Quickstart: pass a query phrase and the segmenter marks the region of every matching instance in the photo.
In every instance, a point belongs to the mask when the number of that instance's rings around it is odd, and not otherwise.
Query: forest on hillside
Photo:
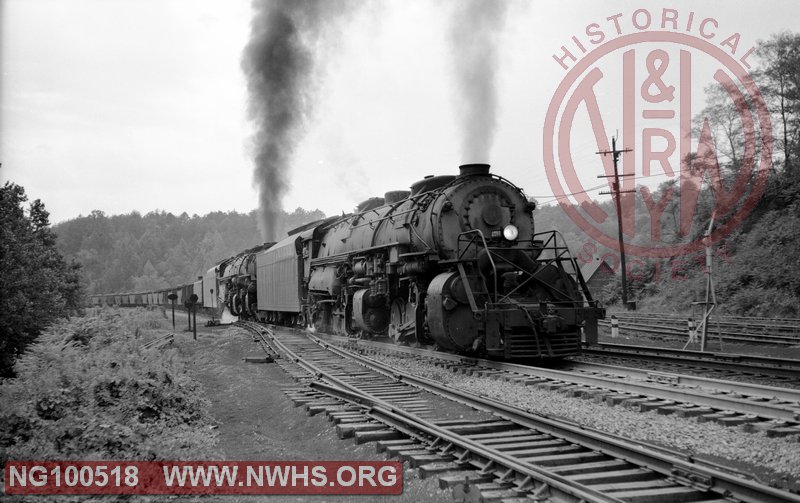
[[[262,243],[254,210],[247,214],[235,212],[213,212],[203,216],[183,214],[177,216],[169,212],[155,211],[142,215],[138,212],[122,215],[107,216],[102,211],[94,211],[88,216],[80,217],[58,224],[54,229],[58,236],[58,250],[69,260],[74,260],[82,265],[87,294],[148,291],[191,282],[221,260]],[[298,207],[293,213],[284,213],[279,222],[280,235],[307,222],[324,218],[324,214],[318,210],[308,211]]]

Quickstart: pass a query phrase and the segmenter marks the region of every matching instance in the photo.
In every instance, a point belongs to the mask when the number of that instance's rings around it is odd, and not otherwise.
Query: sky
[[[161,210],[200,215],[213,211],[251,211],[258,203],[251,156],[254,127],[247,117],[247,85],[241,66],[242,52],[250,37],[251,7],[248,1],[198,0],[0,0],[0,163],[0,180],[22,184],[31,199],[42,198],[55,223],[100,210],[108,214]],[[494,37],[498,56],[494,77],[497,91],[497,126],[488,159],[465,159],[448,32],[453,11],[445,0],[362,1],[337,32],[315,47],[314,102],[290,162],[289,187],[280,204],[289,212],[299,207],[335,214],[352,210],[361,200],[406,187],[429,174],[456,174],[460,163],[490,162],[494,171],[515,183],[544,204],[554,200],[544,171],[542,131],[550,102],[567,72],[553,58],[564,44],[578,53],[570,39],[574,34],[586,42],[585,27],[595,22],[611,33],[609,17],[619,13],[623,30],[633,31],[631,13],[644,6],[656,18],[664,7],[677,10],[681,22],[693,11],[698,19],[712,16],[717,22],[715,44],[731,33],[741,33],[739,53],[774,33],[792,28],[800,14],[797,0],[688,2],[508,1],[504,22]],[[582,122],[570,144],[585,187],[596,186],[596,174],[602,171],[597,145]],[[702,69],[693,73],[692,99],[699,105],[717,63],[697,57]],[[606,121],[610,134],[621,127],[611,99],[601,92],[598,99],[610,109]],[[621,85],[612,63],[606,66],[608,92]],[[638,55],[637,68],[647,63]]]

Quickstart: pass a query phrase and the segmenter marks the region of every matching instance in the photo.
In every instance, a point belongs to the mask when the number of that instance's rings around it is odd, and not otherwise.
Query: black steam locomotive
[[[591,297],[577,265],[557,231],[534,233],[533,204],[520,189],[500,176],[491,174],[487,164],[462,165],[458,176],[430,176],[413,184],[410,191],[394,191],[360,204],[355,213],[314,222],[293,231],[284,240],[254,248],[220,263],[195,283],[174,291],[185,296],[195,293],[206,308],[217,309],[225,305],[232,315],[276,324],[309,326],[323,332],[366,338],[385,336],[399,343],[435,344],[444,350],[512,359],[529,358],[558,358],[579,353],[582,329],[590,338],[596,335],[597,321],[605,312]],[[140,295],[144,302],[164,303],[171,290]]]

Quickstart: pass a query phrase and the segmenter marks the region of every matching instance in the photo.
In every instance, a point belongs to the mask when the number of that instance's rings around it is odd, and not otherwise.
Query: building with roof
[[[605,257],[594,257],[593,261],[585,263],[581,267],[581,272],[589,290],[594,298],[603,301],[608,300],[603,298],[603,294],[607,286],[611,284],[615,281],[616,273],[614,269],[608,262]]]

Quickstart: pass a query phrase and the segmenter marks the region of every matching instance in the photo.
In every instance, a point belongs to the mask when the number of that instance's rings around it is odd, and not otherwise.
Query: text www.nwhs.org
[[[302,466],[272,465],[246,466],[244,480],[239,480],[238,466],[199,466],[186,465],[180,466],[163,467],[166,486],[170,487],[203,486],[260,487],[266,486],[277,487],[331,487],[335,486],[346,487],[365,487],[394,486],[401,475],[392,465],[379,468],[370,465],[356,467],[345,465],[339,467],[332,479],[324,465]]]
[[[44,462],[22,461],[8,461],[5,466],[5,494],[355,494],[402,494],[402,465],[398,462],[386,461],[368,462],[362,461],[346,462],[338,461],[316,462],[144,462],[48,461]]]

